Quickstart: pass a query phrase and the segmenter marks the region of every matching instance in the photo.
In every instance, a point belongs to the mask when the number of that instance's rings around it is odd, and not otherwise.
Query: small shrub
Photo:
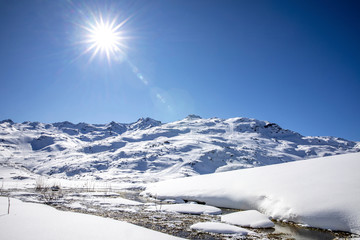
[[[43,177],[38,177],[36,180],[36,186],[35,190],[38,191],[47,191],[48,188],[50,188],[46,185],[45,180]]]

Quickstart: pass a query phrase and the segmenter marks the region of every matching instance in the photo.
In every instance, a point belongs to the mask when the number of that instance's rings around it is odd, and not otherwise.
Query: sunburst
[[[125,34],[122,28],[127,21],[127,19],[117,24],[117,17],[111,20],[104,20],[103,16],[99,15],[98,19],[94,17],[93,21],[88,23],[87,26],[82,26],[86,31],[84,43],[88,45],[84,53],[92,52],[90,60],[92,60],[96,55],[105,54],[106,58],[110,62],[112,56],[119,54],[124,54],[124,50],[126,49],[125,38],[126,40]]]

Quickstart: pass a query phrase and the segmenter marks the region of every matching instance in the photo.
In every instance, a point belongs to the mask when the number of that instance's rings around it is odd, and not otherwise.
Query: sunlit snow
[[[137,239],[142,240],[146,235],[146,239],[181,239],[175,237],[124,222],[114,220],[95,216],[70,212],[64,212],[45,205],[29,203],[25,203],[15,199],[11,199],[10,215],[7,214],[8,204],[8,199],[0,196],[0,231],[2,239],[23,240],[23,239],[32,240],[62,239],[73,240],[84,239],[88,240],[109,239]]]
[[[200,231],[216,233],[231,234],[236,234],[243,235],[254,234],[254,232],[248,230],[243,228],[228,224],[216,222],[200,222],[202,223],[197,223],[191,226],[191,229],[199,230]]]
[[[273,222],[269,220],[269,218],[265,215],[255,210],[246,210],[248,211],[244,211],[236,212],[224,215],[221,216],[221,221],[227,223],[244,227],[257,228],[271,228],[275,226]]]
[[[166,181],[153,184],[148,187],[144,193],[162,198],[181,198],[201,201],[214,206],[250,210],[257,210],[275,219],[291,221],[309,226],[320,228],[360,233],[360,177],[359,173],[360,165],[360,153],[349,154],[326,157],[249,169],[226,172]]]

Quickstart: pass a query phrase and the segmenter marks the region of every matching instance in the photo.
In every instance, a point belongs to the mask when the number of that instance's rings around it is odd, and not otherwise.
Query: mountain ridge
[[[0,160],[20,164],[37,174],[75,179],[102,179],[108,181],[127,181],[135,184],[143,182],[155,181],[166,179],[261,166],[305,159],[360,151],[360,143],[334,137],[315,137],[305,136],[293,131],[281,128],[278,124],[265,121],[241,117],[225,119],[215,118],[204,119],[195,115],[190,115],[184,119],[166,124],[150,118],[140,118],[135,122],[126,124],[122,123],[112,122],[105,124],[72,123],[67,121],[55,123],[47,123],[31,122],[15,123],[10,120],[4,120],[0,122]]]

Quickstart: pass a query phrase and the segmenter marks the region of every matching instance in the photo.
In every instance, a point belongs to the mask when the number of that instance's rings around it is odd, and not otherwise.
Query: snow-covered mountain
[[[10,120],[0,121],[0,161],[20,165],[34,173],[72,179],[98,179],[130,182],[135,183],[154,181],[163,179],[225,171],[280,163],[305,159],[360,151],[360,143],[333,137],[307,137],[293,131],[284,129],[274,123],[246,118],[221,119],[217,118],[204,119],[194,115],[190,115],[182,120],[165,124],[149,118],[141,118],[136,123],[126,124],[112,122],[108,124],[95,124],[62,122],[50,124],[35,122],[14,123]]]

